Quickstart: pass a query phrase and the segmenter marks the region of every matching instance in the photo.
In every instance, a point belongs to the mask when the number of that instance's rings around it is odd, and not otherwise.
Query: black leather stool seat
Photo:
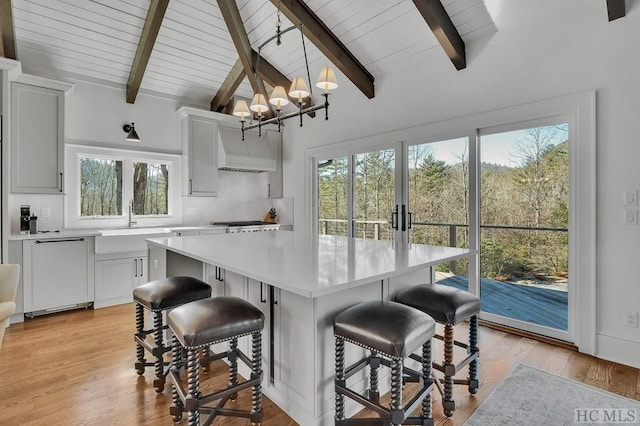
[[[401,291],[395,296],[395,301],[420,310],[427,313],[433,317],[437,323],[454,325],[471,317],[480,313],[481,305],[480,299],[473,295],[465,291],[439,284],[424,284],[411,287]]]
[[[384,301],[373,301],[361,303],[351,307],[337,315],[334,320],[334,333],[352,342],[397,358],[403,358],[407,356],[425,342],[431,339],[435,332],[435,321],[428,315],[418,310],[410,308],[399,303]]]
[[[185,348],[194,348],[232,338],[250,334],[263,329],[264,323],[264,314],[252,304],[242,299],[235,297],[217,297],[198,300],[181,306],[171,311],[168,316],[168,323],[175,336]]]
[[[133,290],[133,295],[134,301],[144,306],[151,311],[159,311],[164,310],[200,299],[211,297],[211,287],[206,283],[194,277],[181,276],[179,277],[171,277],[149,282],[138,287]]]

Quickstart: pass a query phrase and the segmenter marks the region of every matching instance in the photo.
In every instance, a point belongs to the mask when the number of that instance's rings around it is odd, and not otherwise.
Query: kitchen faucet
[[[133,199],[131,199],[129,203],[128,214],[128,228],[130,228],[133,226],[131,225],[137,224],[137,221],[133,221],[132,219],[133,211]]]

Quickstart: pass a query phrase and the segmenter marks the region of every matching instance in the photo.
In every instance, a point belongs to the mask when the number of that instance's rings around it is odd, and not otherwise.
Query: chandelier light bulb
[[[251,103],[250,108],[253,111],[259,114],[259,115],[269,110],[268,104],[267,104],[265,96],[262,94],[255,94]]]
[[[316,83],[316,87],[323,89],[326,93],[330,90],[336,89],[338,86],[336,76],[334,70],[330,67],[323,67],[320,73]]]
[[[235,106],[234,105],[233,115],[239,117],[241,121],[244,121],[246,117],[250,116],[251,114],[246,102],[243,100],[237,100]]]
[[[269,102],[273,105],[278,109],[281,109],[281,107],[285,106],[290,102],[285,91],[284,87],[280,86],[275,86],[270,97]]]
[[[302,104],[302,98],[309,96],[309,92],[306,83],[302,77],[295,77],[292,83],[291,87],[289,91],[289,96],[298,100],[298,103]]]

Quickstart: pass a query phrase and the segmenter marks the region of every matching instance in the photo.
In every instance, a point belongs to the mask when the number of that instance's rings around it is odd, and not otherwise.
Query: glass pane
[[[104,159],[87,157],[80,157],[80,216],[117,216],[122,215],[122,161]]]
[[[168,188],[169,172],[166,164],[160,164],[140,162],[133,162],[133,215],[168,215]]]
[[[348,220],[347,216],[348,212],[347,206],[348,194],[348,161],[346,156],[338,158],[318,161],[317,165],[318,175],[318,233],[322,234],[348,236]]]
[[[408,146],[408,202],[411,215],[411,228],[409,232],[409,242],[454,247],[468,248],[469,157],[468,152],[468,137],[449,140]],[[468,289],[468,259],[463,259],[436,266],[436,281],[464,289]]]
[[[396,149],[390,149],[355,155],[354,201],[355,237],[382,240],[394,240],[394,231],[391,226],[391,218],[395,205],[395,163]]]
[[[568,205],[569,187],[568,124],[563,124],[547,126],[483,136],[481,142],[481,294],[484,311],[522,321],[567,331],[568,309]]]

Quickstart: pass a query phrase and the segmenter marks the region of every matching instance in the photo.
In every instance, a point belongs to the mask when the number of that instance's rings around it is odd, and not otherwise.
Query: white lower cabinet
[[[95,265],[95,298],[94,307],[97,308],[133,302],[132,293],[134,288],[149,281],[147,256],[134,256],[130,257],[114,258],[105,259],[102,257],[96,260]]]
[[[79,237],[77,238],[58,238],[27,240],[23,242],[22,265],[22,271],[24,290],[24,310],[26,314],[53,312],[69,308],[79,304],[88,303],[94,300],[94,266],[93,237]]]

